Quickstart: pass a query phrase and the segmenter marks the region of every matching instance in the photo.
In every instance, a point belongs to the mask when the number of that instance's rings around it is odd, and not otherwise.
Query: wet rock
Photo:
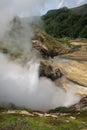
[[[40,68],[40,77],[45,77],[49,78],[53,81],[57,79],[62,77],[63,75],[58,67],[56,70],[55,68],[49,61],[43,60],[45,61],[41,61]]]

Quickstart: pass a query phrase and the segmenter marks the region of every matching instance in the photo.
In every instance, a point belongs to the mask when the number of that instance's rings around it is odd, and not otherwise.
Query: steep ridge
[[[66,7],[60,9],[52,10],[48,11],[46,15],[45,13],[44,17],[43,15],[42,18],[44,22],[45,31],[51,35],[57,38],[63,37],[67,36],[66,37],[76,38],[78,37],[87,38],[87,4],[83,5],[82,6],[69,9]]]

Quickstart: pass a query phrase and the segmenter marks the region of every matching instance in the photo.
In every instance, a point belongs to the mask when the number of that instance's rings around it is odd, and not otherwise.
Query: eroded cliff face
[[[65,54],[69,52],[70,48],[62,44],[54,38],[53,37],[49,35],[45,32],[40,29],[36,28],[34,28],[35,34],[35,35],[32,41],[33,43],[34,48],[38,50],[40,53],[41,51],[42,56],[45,57],[53,57],[58,55]]]

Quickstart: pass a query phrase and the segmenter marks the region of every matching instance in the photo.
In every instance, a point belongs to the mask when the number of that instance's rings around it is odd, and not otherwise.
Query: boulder
[[[78,111],[79,110],[87,110],[87,96],[83,97],[79,102],[80,103],[78,103],[73,106],[72,107]]]
[[[57,79],[62,77],[63,75],[58,67],[56,70],[55,68],[49,61],[43,60],[42,62],[41,60],[40,69],[40,77],[45,77],[49,78],[53,81],[55,81]]]

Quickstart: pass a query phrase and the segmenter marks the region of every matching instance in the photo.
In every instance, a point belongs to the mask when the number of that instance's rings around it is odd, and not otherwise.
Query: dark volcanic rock
[[[56,68],[58,69],[54,69],[54,68],[49,62],[45,60],[46,61],[41,61],[40,68],[40,77],[45,77],[49,78],[53,81],[57,79],[62,77],[63,75],[60,70],[61,69]]]

